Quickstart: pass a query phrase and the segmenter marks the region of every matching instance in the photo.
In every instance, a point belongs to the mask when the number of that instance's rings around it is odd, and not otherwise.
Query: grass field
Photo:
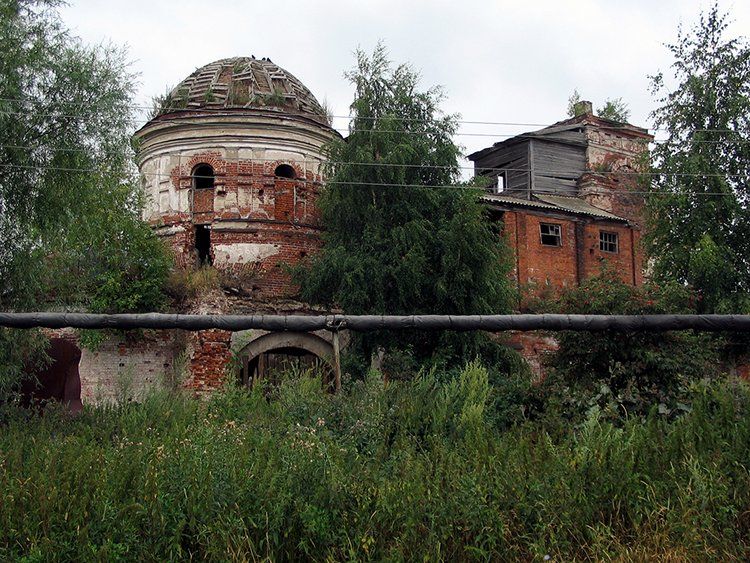
[[[347,385],[336,397],[323,392],[314,377],[292,377],[271,392],[228,390],[204,402],[169,393],[148,395],[142,402],[87,409],[76,419],[51,409],[42,416],[6,411],[0,430],[0,560],[47,561],[186,560],[544,560],[748,560],[750,554],[750,394],[743,385],[727,382],[694,388],[692,410],[672,422],[657,416],[611,424],[594,413],[576,422],[550,410],[530,420],[506,420],[514,401],[490,385],[484,368],[470,364],[459,377],[446,382],[432,375],[386,385],[377,377]]]

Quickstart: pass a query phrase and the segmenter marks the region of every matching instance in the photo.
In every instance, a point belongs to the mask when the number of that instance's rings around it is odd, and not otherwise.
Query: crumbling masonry
[[[296,298],[287,267],[320,249],[321,241],[316,199],[323,185],[323,145],[336,136],[320,103],[300,81],[268,59],[226,58],[198,69],[172,91],[157,114],[135,134],[143,190],[148,199],[144,217],[175,252],[178,270],[187,280],[202,267],[220,280],[185,299],[183,312],[204,314],[281,313],[306,314],[314,311]],[[596,273],[604,262],[611,263],[628,283],[642,283],[642,262],[639,248],[642,201],[636,190],[636,170],[651,138],[645,129],[600,119],[587,107],[575,118],[495,144],[470,156],[479,173],[492,177],[494,188],[483,197],[515,253],[514,279],[524,291],[561,291]],[[181,385],[201,395],[219,387],[228,376],[240,378],[248,386],[289,360],[326,365],[333,354],[329,334],[277,334],[254,331],[235,334],[216,330],[187,334],[170,330],[133,339],[111,337],[98,351],[83,351],[79,364],[81,396],[84,402],[106,401],[161,385]],[[517,347],[535,363],[540,353],[555,346],[551,339],[526,335],[515,339]]]

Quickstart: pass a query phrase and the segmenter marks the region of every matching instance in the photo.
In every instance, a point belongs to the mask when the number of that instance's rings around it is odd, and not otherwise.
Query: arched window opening
[[[291,165],[287,164],[282,164],[277,166],[274,172],[274,176],[278,177],[290,179],[296,179],[296,174],[294,169]]]
[[[207,164],[200,164],[195,167],[192,174],[193,186],[196,189],[212,189],[214,186],[215,177],[213,168]]]

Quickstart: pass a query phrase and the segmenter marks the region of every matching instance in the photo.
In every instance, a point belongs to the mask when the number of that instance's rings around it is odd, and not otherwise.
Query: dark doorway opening
[[[211,249],[211,241],[210,230],[207,225],[197,225],[195,232],[195,249],[197,254],[199,266],[208,265],[212,264]]]
[[[286,372],[297,373],[311,369],[321,370],[323,377],[322,386],[332,389],[333,377],[329,366],[314,354],[304,349],[292,347],[285,347],[270,350],[244,362],[240,375],[243,384],[250,387],[261,380],[265,380],[276,386],[280,383],[282,375]]]
[[[77,413],[82,410],[79,364],[81,357],[81,351],[74,341],[67,338],[52,337],[47,352],[50,362],[44,366],[28,367],[28,372],[34,374],[34,378],[26,381],[21,390],[24,406],[38,405],[50,401],[60,402],[67,406],[72,412]]]

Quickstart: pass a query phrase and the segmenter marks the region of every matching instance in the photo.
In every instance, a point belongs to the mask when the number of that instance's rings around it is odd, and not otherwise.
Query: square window
[[[619,247],[618,234],[613,232],[601,231],[599,233],[599,240],[600,250],[604,252],[614,253],[618,253]]]
[[[561,226],[558,224],[541,223],[540,226],[541,244],[547,246],[561,246]]]

